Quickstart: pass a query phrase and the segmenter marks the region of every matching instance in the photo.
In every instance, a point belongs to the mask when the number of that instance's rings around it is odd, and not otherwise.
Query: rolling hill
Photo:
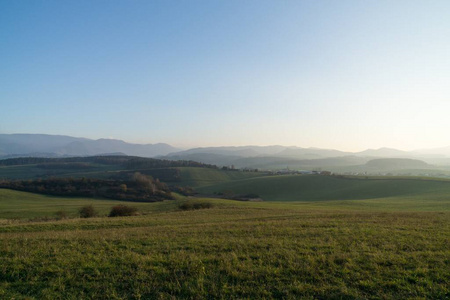
[[[448,177],[450,173],[450,158],[445,156],[448,148],[442,148],[433,150],[409,151],[403,151],[390,148],[369,149],[361,152],[348,152],[331,149],[309,148],[276,145],[272,146],[203,147],[190,149],[181,151],[167,144],[131,144],[120,140],[106,139],[90,140],[90,139],[65,136],[30,134],[0,134],[0,159],[12,157],[69,157],[103,155],[125,155],[157,158],[175,161],[181,160],[198,162],[207,164],[245,169],[257,169],[267,171],[276,171],[284,169],[297,170],[325,170],[340,174],[349,175],[361,174],[376,175],[394,174],[399,175]],[[19,174],[21,170],[17,169],[15,173]],[[31,171],[30,175],[37,173]]]
[[[373,179],[310,175],[288,175],[284,176],[270,176],[253,178],[237,181],[230,181],[197,188],[198,191],[204,194],[222,193],[235,195],[250,194],[256,194],[266,201],[310,201],[343,200],[374,199],[397,197],[436,197],[445,197],[450,194],[450,181],[441,180],[428,180],[409,178],[411,179],[388,177]]]
[[[366,163],[366,167],[377,170],[383,170],[404,169],[423,169],[432,168],[432,166],[423,161],[414,159],[398,158],[384,158],[378,159],[371,160]]]
[[[7,157],[32,156],[45,157],[70,156],[87,156],[117,153],[122,153],[127,155],[149,157],[165,155],[178,150],[180,150],[167,144],[160,143],[156,144],[131,144],[120,140],[108,139],[102,139],[94,140],[67,136],[38,134],[0,134],[0,156]]]

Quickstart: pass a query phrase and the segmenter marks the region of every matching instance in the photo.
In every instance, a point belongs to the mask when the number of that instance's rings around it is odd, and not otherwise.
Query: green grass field
[[[92,204],[101,216],[107,216],[112,206],[122,204],[136,207],[143,214],[150,214],[177,210],[178,205],[188,198],[176,195],[177,200],[170,200],[162,202],[148,203],[72,197],[69,198],[43,195],[4,189],[0,189],[0,220],[9,220],[13,219],[24,220],[43,218],[51,219],[56,217],[56,212],[64,211],[69,218],[77,218],[80,207]],[[238,207],[249,207],[265,209],[279,208],[295,210],[303,210],[308,209],[334,211],[340,210],[349,211],[385,211],[392,212],[399,211],[412,212],[416,211],[445,212],[450,212],[450,196],[430,194],[425,197],[416,196],[406,197],[391,197],[355,200],[303,201],[271,202],[245,202],[217,199],[208,199],[218,206],[227,206],[238,205]],[[209,200],[204,197],[200,200]]]
[[[150,203],[155,206],[145,215],[134,217],[79,219],[45,222],[20,222],[0,225],[0,299],[78,299],[83,298],[136,299],[211,298],[228,299],[232,298],[343,299],[445,299],[449,297],[450,267],[449,256],[450,212],[395,212],[389,209],[378,211],[370,209],[353,210],[337,205],[327,208],[313,206],[317,203],[257,203],[207,199],[216,205],[212,208],[193,211],[180,211],[172,204],[187,201],[207,201],[179,199],[170,204]]]
[[[247,202],[210,198],[190,198],[179,196],[174,200],[152,203],[139,203],[94,199],[55,197],[0,189],[0,299],[231,299],[236,298],[259,299],[450,299],[450,182],[434,180],[380,178],[376,179],[338,178],[323,176],[271,176],[257,177],[253,174],[187,168],[182,171],[183,183],[189,182],[205,193],[231,189],[237,193],[260,193],[263,198],[275,201]],[[137,207],[141,215],[132,217],[106,218],[111,207],[120,203]],[[78,208],[91,203],[103,217],[84,219],[77,218]],[[187,202],[208,202],[214,206],[209,209],[181,211],[179,205]],[[66,211],[70,219],[43,221],[54,218],[57,210]]]
[[[175,200],[154,203],[138,202],[99,199],[72,197],[62,197],[42,195],[5,189],[0,189],[0,219],[22,219],[45,218],[56,218],[56,212],[61,211],[66,212],[69,218],[73,218],[78,217],[78,212],[81,207],[88,205],[93,205],[98,212],[100,216],[106,216],[112,207],[121,204],[131,206],[138,208],[139,212],[143,214],[172,210],[176,209],[179,201]]]
[[[225,171],[217,169],[188,167],[183,168],[178,168],[180,171],[182,182],[181,180],[180,185],[184,186],[188,186],[196,188],[206,186],[223,183],[230,182],[237,182],[246,179],[264,176],[264,173],[252,172],[230,171]]]
[[[347,178],[341,178],[332,176],[306,175],[288,175],[284,176],[268,176],[237,181],[230,181],[199,187],[197,190],[203,194],[225,193],[232,194],[241,194],[254,193],[259,195],[263,200],[270,201],[310,201],[374,199],[396,197],[417,197],[437,199],[442,198],[447,199],[450,195],[450,181],[444,180],[437,180],[407,179],[403,178],[395,179],[391,178],[381,179]]]

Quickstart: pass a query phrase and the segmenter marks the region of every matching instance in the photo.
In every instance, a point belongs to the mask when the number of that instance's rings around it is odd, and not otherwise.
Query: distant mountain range
[[[432,168],[436,165],[450,165],[450,147],[437,149],[406,151],[388,148],[370,149],[359,152],[348,152],[331,149],[309,148],[276,145],[272,146],[207,147],[196,148],[181,150],[164,143],[152,144],[135,144],[113,139],[100,139],[96,140],[66,136],[39,134],[0,134],[0,158],[23,156],[54,157],[105,155],[111,154],[161,158],[172,160],[189,160],[222,166],[232,166],[242,168],[278,169],[282,168],[303,169],[325,168],[332,170],[363,170],[368,169],[375,170],[377,165],[382,166],[381,170],[400,167],[400,169],[414,168],[419,169]],[[384,158],[405,159],[401,161],[379,161],[368,163],[372,160]],[[422,164],[413,160],[423,160]]]
[[[301,159],[320,159],[334,157],[356,156],[359,157],[395,157],[402,158],[415,157],[420,154],[415,152],[410,152],[387,148],[371,149],[359,152],[346,152],[332,149],[308,148],[304,148],[292,146],[288,147],[282,146],[241,146],[237,147],[217,147],[195,148],[179,152],[171,153],[167,156],[191,156],[199,154],[210,154],[227,156],[248,157],[274,156],[279,157]]]
[[[191,160],[211,164],[226,166],[233,166],[237,168],[255,168],[269,170],[286,169],[301,170],[325,169],[337,172],[359,173],[369,171],[373,173],[395,171],[411,169],[417,170],[436,169],[436,165],[450,166],[450,148],[442,148],[442,152],[434,150],[404,151],[389,148],[371,149],[359,152],[348,152],[331,149],[309,148],[277,146],[243,146],[239,147],[213,147],[197,148],[171,153],[161,158],[176,160]],[[386,159],[380,162],[376,159]]]
[[[164,155],[181,150],[166,144],[161,143],[155,144],[135,144],[127,143],[121,140],[109,139],[100,139],[96,140],[66,136],[39,134],[0,134],[0,157],[33,156],[43,157],[86,156],[113,154],[130,155],[146,157],[152,157]]]

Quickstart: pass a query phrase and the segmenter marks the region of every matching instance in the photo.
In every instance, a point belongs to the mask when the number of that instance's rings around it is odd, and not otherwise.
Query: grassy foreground
[[[229,298],[381,299],[403,299],[414,298],[445,299],[450,297],[450,259],[450,212],[412,212],[380,211],[369,209],[352,210],[338,206],[326,208],[310,204],[268,203],[249,203],[218,201],[213,208],[193,211],[178,211],[175,207],[160,203],[152,213],[136,217],[81,219],[34,223],[27,222],[0,225],[0,298],[59,299],[104,298],[116,299]],[[183,202],[187,200],[178,200],[170,204]]]

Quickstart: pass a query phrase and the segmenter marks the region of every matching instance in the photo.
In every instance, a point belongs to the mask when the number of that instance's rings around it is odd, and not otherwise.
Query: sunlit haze
[[[154,143],[163,142],[180,147],[238,145],[278,145],[327,148],[355,151],[371,148],[389,147],[406,150],[450,146],[450,1],[407,1],[1,1],[0,6],[0,133],[41,133],[67,135],[91,138],[114,138],[137,143]]]

